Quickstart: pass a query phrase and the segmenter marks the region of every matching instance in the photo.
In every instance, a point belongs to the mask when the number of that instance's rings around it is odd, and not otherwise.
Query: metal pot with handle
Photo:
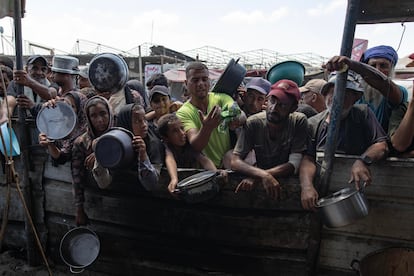
[[[193,175],[184,179],[178,183],[175,192],[188,203],[195,203],[204,201],[212,198],[219,192],[220,188],[217,182],[217,172],[213,171],[205,171]]]
[[[356,220],[366,216],[368,213],[369,208],[368,206],[368,202],[363,192],[364,188],[358,190],[352,187],[347,187],[336,192],[326,197],[319,199],[316,206],[322,216],[323,221],[326,226],[331,228],[340,227],[350,224]]]
[[[409,275],[414,275],[414,249],[410,248],[402,247],[389,247],[372,252],[367,255],[360,260],[353,259],[350,265],[353,270],[357,272],[362,276],[386,276]]]
[[[82,273],[86,267],[90,266],[97,258],[99,254],[100,250],[100,241],[96,233],[89,229],[84,227],[78,227],[72,229],[65,234],[62,239],[60,245],[60,255],[62,259],[69,267],[72,273]]]

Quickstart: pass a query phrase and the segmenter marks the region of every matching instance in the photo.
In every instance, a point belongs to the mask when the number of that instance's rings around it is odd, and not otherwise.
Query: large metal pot
[[[100,137],[96,144],[95,149],[95,156],[100,165],[105,168],[118,168],[130,165],[136,158],[136,153],[132,147],[132,143],[133,133],[121,127],[114,127]]]
[[[218,193],[220,189],[217,180],[217,172],[213,171],[205,171],[193,175],[184,179],[178,183],[175,192],[184,200],[189,203],[195,203],[205,201],[214,197]]]
[[[368,215],[368,203],[362,190],[358,190],[352,187],[348,187],[340,190],[326,197],[320,199],[317,203],[317,208],[321,214],[325,225],[332,228],[345,226],[353,222],[358,219]]]
[[[67,232],[63,237],[60,244],[60,253],[61,259],[69,266],[71,273],[79,273],[83,272],[86,267],[90,265],[95,261],[99,254],[100,250],[100,242],[98,237],[95,232],[87,228],[83,227],[77,227]]]
[[[89,74],[89,79],[94,88],[100,92],[106,92],[115,93],[122,89],[125,85],[127,81],[129,76],[129,72],[128,67],[125,61],[121,56],[111,53],[103,53],[95,56],[90,62],[88,76]]]
[[[351,268],[356,271],[362,276],[391,276],[410,275],[414,275],[414,249],[410,248],[398,247],[390,247],[373,252],[367,255],[360,260],[353,259],[351,263]]]
[[[247,72],[244,66],[238,64],[239,59],[235,60],[231,59],[227,65],[224,71],[212,89],[212,92],[221,93],[225,93],[232,96],[236,93],[238,88],[242,82]]]

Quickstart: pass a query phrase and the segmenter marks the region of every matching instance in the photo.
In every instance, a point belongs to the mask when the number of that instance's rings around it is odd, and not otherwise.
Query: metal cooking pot
[[[184,179],[177,184],[176,193],[188,203],[195,203],[205,201],[214,197],[218,193],[220,189],[217,180],[217,172],[213,171],[205,171],[193,175]]]
[[[325,225],[330,228],[341,227],[347,225],[351,223],[357,219],[364,217],[368,214],[368,203],[363,192],[364,187],[359,190],[349,187],[340,190],[326,197],[320,199],[317,203],[317,208],[321,214]]]
[[[246,69],[242,65],[238,64],[239,59],[235,60],[231,59],[227,65],[224,71],[212,89],[212,92],[221,93],[225,93],[232,96],[236,93],[238,88],[242,82],[246,74]]]
[[[115,93],[122,89],[125,85],[127,81],[129,76],[129,72],[128,67],[125,61],[121,56],[111,53],[103,53],[95,56],[90,62],[88,76],[89,74],[89,79],[94,88],[100,92],[106,92]]]
[[[414,275],[414,249],[410,248],[398,247],[392,247],[388,248],[382,249],[373,252],[367,255],[360,260],[353,259],[351,263],[351,268],[362,276],[385,276]]]
[[[132,147],[132,143],[133,133],[121,127],[114,127],[100,137],[97,142],[95,148],[95,156],[100,165],[105,168],[117,168],[131,165],[131,164],[136,158],[136,153]]]
[[[97,258],[99,254],[100,250],[100,242],[98,237],[95,232],[87,228],[83,227],[77,227],[67,232],[63,237],[60,244],[60,255],[62,259],[69,267],[72,273],[79,273],[83,272],[85,268],[93,263]]]

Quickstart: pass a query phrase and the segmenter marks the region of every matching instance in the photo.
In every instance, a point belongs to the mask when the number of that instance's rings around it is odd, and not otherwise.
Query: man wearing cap
[[[91,83],[90,83],[88,74],[89,66],[87,65],[83,65],[85,66],[80,66],[79,69],[78,83],[79,89],[82,89],[86,87],[92,87]]]
[[[242,98],[243,102],[243,106],[242,108],[245,113],[247,117],[262,111],[264,109],[266,97],[270,90],[271,84],[270,82],[264,79],[259,77],[255,77],[248,82],[246,86],[246,91]]]
[[[369,165],[373,162],[377,161],[385,157],[388,151],[387,140],[387,135],[379,123],[371,109],[364,104],[353,105],[360,99],[364,92],[359,75],[349,70],[346,83],[346,87],[337,144],[336,152],[346,154],[358,156],[351,169],[350,182],[354,182],[357,187],[370,184],[372,180]],[[334,92],[334,88],[336,76],[332,76],[327,83],[322,87],[321,93],[325,98],[327,109],[309,119],[308,140],[308,145],[307,150],[301,164],[299,173],[302,191],[301,196],[302,206],[306,209],[313,209],[316,205],[319,196],[313,184],[314,179],[317,172],[316,161],[316,155],[317,151],[323,151],[326,143]]]
[[[316,113],[319,113],[325,110],[326,108],[324,97],[320,94],[320,92],[322,88],[326,83],[326,81],[322,79],[311,79],[303,86],[298,89],[301,93],[301,104],[305,104],[311,106],[314,110],[315,108]]]
[[[57,91],[58,96],[64,96],[68,92],[77,90],[76,85],[77,77],[79,73],[79,61],[77,58],[69,56],[63,56],[57,55],[53,57],[51,70],[52,72],[52,77],[54,81],[59,87],[59,91]]]
[[[52,98],[49,92],[49,86],[50,84],[46,77],[46,73],[48,72],[48,64],[46,58],[40,55],[33,55],[28,58],[25,70],[14,70],[14,79],[10,84],[7,90],[8,95],[13,96],[17,98],[17,88],[16,84],[24,85],[24,95],[30,100],[35,103],[39,103],[43,100],[48,100]],[[29,108],[29,106],[24,105],[23,108]],[[18,103],[20,106],[22,104]]]
[[[391,79],[394,75],[394,69],[398,59],[398,55],[394,49],[389,46],[381,45],[366,50],[362,56],[360,62],[352,60],[345,56],[336,56],[330,59],[324,67],[330,71],[349,69],[361,75],[364,81],[363,85],[364,89],[364,93],[358,103],[366,103],[372,110],[385,131],[388,131],[389,125],[389,120],[392,110],[396,109],[405,102],[407,102],[408,94],[407,90],[402,86],[395,84]]]
[[[233,152],[233,156],[231,164],[233,169],[242,173],[250,177],[242,180],[236,189],[236,192],[242,190],[251,191],[256,184],[262,184],[267,194],[273,198],[277,198],[279,192],[280,184],[277,178],[290,176],[297,172],[302,158],[302,154],[306,149],[306,142],[307,120],[305,115],[296,111],[300,97],[299,89],[296,83],[290,80],[283,79],[277,82],[271,86],[271,90],[267,96],[267,104],[266,111],[258,113],[249,117],[240,135]],[[257,167],[248,164],[244,159],[251,150],[255,151],[257,163]]]

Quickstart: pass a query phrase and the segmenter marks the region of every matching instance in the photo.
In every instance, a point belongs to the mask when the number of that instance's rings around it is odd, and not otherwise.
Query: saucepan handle
[[[235,60],[235,64],[237,64],[240,59],[240,57]]]
[[[354,259],[351,261],[350,268],[353,270],[357,272],[360,272],[360,261],[356,259]]]
[[[78,274],[83,272],[85,270],[83,268],[79,269],[73,268],[75,267],[70,266],[70,272],[74,274]]]

